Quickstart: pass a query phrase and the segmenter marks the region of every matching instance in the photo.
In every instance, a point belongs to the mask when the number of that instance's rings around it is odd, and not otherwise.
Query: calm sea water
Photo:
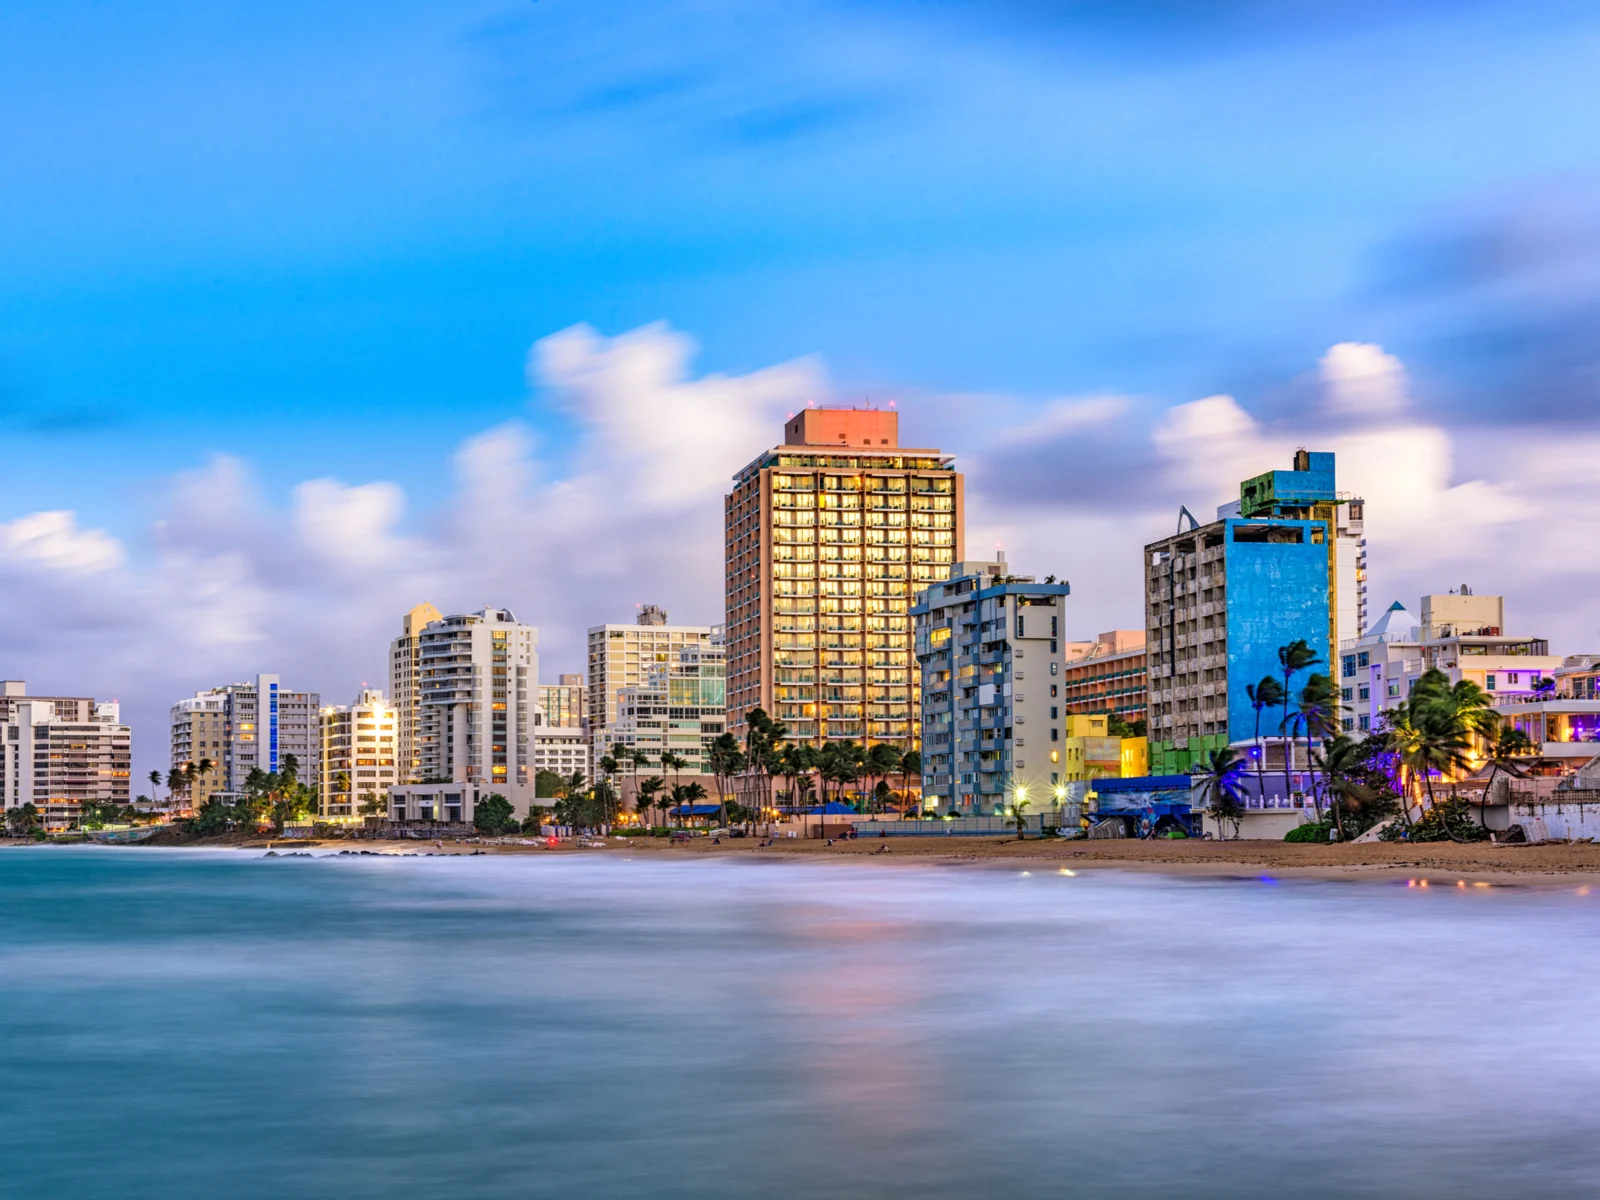
[[[7,1197],[1046,1197],[1487,1197],[1600,1195],[1600,894],[1178,879],[1108,873],[580,858],[264,859],[240,852],[36,848],[0,852],[0,1188]]]

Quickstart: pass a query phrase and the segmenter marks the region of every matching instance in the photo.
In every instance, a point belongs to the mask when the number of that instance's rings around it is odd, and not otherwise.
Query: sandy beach
[[[1122,869],[1188,875],[1237,876],[1243,874],[1373,881],[1426,880],[1429,886],[1480,883],[1563,886],[1600,885],[1600,845],[1585,843],[1527,845],[1461,844],[1452,843],[1329,845],[1267,841],[1018,840],[1010,837],[943,837],[834,841],[782,839],[763,847],[758,839],[724,839],[718,845],[705,838],[675,843],[663,838],[610,838],[561,840],[555,847],[514,842],[445,841],[440,848],[430,841],[326,841],[230,839],[188,843],[195,846],[230,847],[258,851],[339,851],[513,855],[600,854],[682,860],[720,857],[985,867],[1021,864],[1051,869]],[[24,847],[35,843],[3,839],[0,847]]]

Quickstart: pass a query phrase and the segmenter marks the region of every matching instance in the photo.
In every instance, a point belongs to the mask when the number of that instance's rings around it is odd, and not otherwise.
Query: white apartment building
[[[321,816],[352,819],[367,811],[381,811],[387,806],[389,791],[401,781],[397,752],[398,730],[395,710],[387,704],[382,690],[364,689],[350,706],[326,706],[320,711],[321,761],[319,792]]]
[[[562,726],[547,726],[543,724],[544,712],[535,712],[534,771],[550,771],[569,779],[576,773],[589,774],[591,757],[588,739],[582,729]]]
[[[129,804],[130,795],[131,730],[121,722],[119,704],[82,697],[28,697],[23,681],[0,682],[0,810],[34,804],[46,830],[64,830],[76,825],[83,802]]]
[[[402,782],[416,780],[421,768],[421,741],[420,634],[429,624],[442,619],[442,614],[432,605],[426,602],[413,607],[402,619],[402,634],[391,642],[389,656],[390,702],[396,714],[397,736],[397,764]]]
[[[703,626],[673,626],[667,623],[667,613],[656,605],[644,605],[634,624],[605,624],[588,629],[588,728],[593,757],[588,771],[593,775],[598,761],[617,739],[611,728],[618,719],[623,689],[648,683],[653,667],[669,665],[684,648],[710,649],[714,639],[721,643],[721,627]]]
[[[650,757],[649,765],[639,768],[640,773],[666,774],[659,757],[666,750],[684,759],[683,773],[710,774],[708,757],[713,742],[726,730],[725,670],[726,648],[719,637],[709,645],[682,644],[667,651],[667,661],[651,663],[644,682],[622,688],[614,721],[607,729],[605,743],[596,745],[596,754],[605,755],[618,743]]]
[[[964,562],[953,565],[950,581],[925,589],[911,609],[921,679],[923,807],[974,815],[1000,813],[1024,799],[1039,813],[1061,795],[1064,710],[1060,694],[1067,583],[1040,584],[1030,577],[1009,575],[1003,556],[998,562]]]
[[[219,765],[199,783],[189,801],[196,808],[213,794],[238,795],[251,771],[278,772],[291,754],[296,760],[300,782],[314,785],[320,778],[321,739],[320,720],[321,699],[317,693],[284,689],[278,675],[261,674],[252,682],[240,682],[200,692],[173,705],[170,711],[171,766],[177,770],[207,758]]]
[[[1439,668],[1453,684],[1467,678],[1481,686],[1496,706],[1528,701],[1542,679],[1554,676],[1563,663],[1561,656],[1550,656],[1546,639],[1504,634],[1504,597],[1475,595],[1464,586],[1459,592],[1421,597],[1419,620],[1396,601],[1363,637],[1341,643],[1339,673],[1342,701],[1349,709],[1342,722],[1347,732],[1361,733],[1380,728],[1382,712],[1402,703],[1424,671]]]
[[[534,795],[533,739],[538,667],[538,629],[518,622],[507,608],[486,608],[475,613],[447,616],[421,629],[418,648],[421,717],[419,783],[473,782],[504,795],[520,815],[525,815]]]

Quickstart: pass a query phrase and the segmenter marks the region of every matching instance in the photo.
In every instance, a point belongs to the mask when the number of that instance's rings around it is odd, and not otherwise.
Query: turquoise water
[[[716,861],[625,861],[619,857],[264,859],[243,852],[33,848],[0,853],[0,1195],[51,1197],[473,1197],[1592,1196],[1599,1193],[1600,894],[1179,879],[1130,874]]]

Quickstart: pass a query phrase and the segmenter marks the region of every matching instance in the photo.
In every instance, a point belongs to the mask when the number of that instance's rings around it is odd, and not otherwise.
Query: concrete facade
[[[448,616],[426,626],[419,635],[421,707],[419,772],[422,782],[474,783],[505,796],[519,815],[525,815],[533,797],[532,738],[538,667],[538,629],[518,622],[510,610],[490,607],[473,613]]]
[[[1003,558],[995,563],[963,562],[954,566],[950,580],[925,590],[909,611],[915,627],[915,649],[920,671],[924,808],[974,814],[1003,812],[1021,798],[1037,808],[1056,800],[1063,779],[1060,680],[1067,583],[1035,583],[1031,577],[1010,576]]]
[[[0,685],[0,811],[33,803],[46,830],[55,832],[76,826],[83,802],[126,805],[131,801],[131,730],[121,722],[119,706],[114,702],[97,702],[85,697],[28,697],[23,681],[7,681]]]
[[[319,797],[320,816],[354,818],[366,810],[381,809],[391,788],[401,782],[398,752],[398,714],[386,701],[382,690],[364,689],[349,706],[324,706],[319,715],[321,750]]]
[[[205,757],[221,765],[214,775],[209,772],[200,793],[189,799],[194,808],[214,794],[240,794],[252,769],[268,773],[282,771],[290,755],[295,758],[300,782],[315,785],[321,776],[320,694],[284,688],[278,675],[261,674],[251,680],[202,691],[175,704],[170,711],[171,767],[180,769]]]
[[[917,593],[944,578],[963,553],[963,482],[951,458],[934,449],[905,449],[898,442],[898,413],[878,410],[807,409],[786,423],[784,444],[763,453],[739,472],[725,504],[729,725],[742,738],[744,713],[758,706],[787,725],[794,740],[820,745],[830,740],[889,741],[908,749],[918,746],[920,693],[909,611]]]

